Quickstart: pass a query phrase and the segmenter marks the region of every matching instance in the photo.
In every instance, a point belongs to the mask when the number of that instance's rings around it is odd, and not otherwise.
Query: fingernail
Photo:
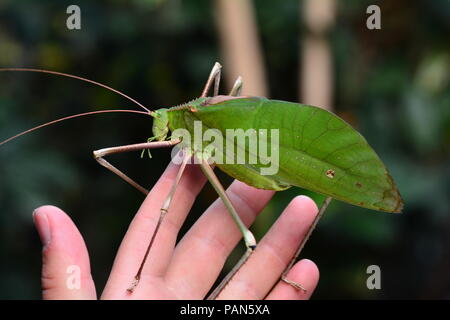
[[[51,239],[51,235],[49,223],[47,216],[45,213],[39,213],[36,209],[33,213],[33,220],[37,230],[43,246],[47,246],[50,242]]]

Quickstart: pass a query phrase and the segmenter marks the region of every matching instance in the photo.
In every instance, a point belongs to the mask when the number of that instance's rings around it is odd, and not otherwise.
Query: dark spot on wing
[[[330,169],[326,171],[326,176],[331,179],[333,179],[335,175],[335,171],[331,169]]]

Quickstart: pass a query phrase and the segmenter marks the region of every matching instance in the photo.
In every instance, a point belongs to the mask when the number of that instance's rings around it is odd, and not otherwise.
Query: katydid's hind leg
[[[97,150],[93,152],[94,157],[97,162],[101,165],[114,173],[122,179],[146,195],[149,191],[137,183],[120,170],[111,164],[103,158],[112,154],[128,152],[132,151],[136,151],[144,149],[150,149],[159,148],[170,147],[180,142],[178,139],[173,141],[163,141],[142,143],[129,145],[106,148]]]
[[[213,83],[214,83],[214,96],[218,95],[219,84],[220,84],[221,71],[222,65],[221,67],[220,63],[216,62],[213,67],[206,83],[201,95],[201,97],[206,97]]]
[[[201,162],[200,165],[203,172],[216,191],[223,202],[227,210],[230,214],[242,234],[247,248],[253,250],[256,246],[256,241],[253,235],[249,229],[245,225],[236,211],[232,203],[210,165],[208,163],[205,159],[200,159]]]
[[[307,291],[302,285],[298,283],[291,280],[287,279],[287,274],[292,268],[298,257],[316,226],[319,221],[323,215],[325,211],[329,205],[332,199],[331,197],[327,197],[324,201],[317,215],[310,226],[305,236],[299,246],[294,256],[282,274],[281,280],[299,290]]]
[[[232,278],[239,270],[241,266],[245,264],[245,263],[253,252],[256,247],[256,241],[252,233],[245,225],[240,218],[233,205],[220,182],[208,162],[202,158],[200,165],[203,172],[216,191],[241,232],[243,236],[247,249],[245,253],[231,271],[222,281],[216,289],[212,292],[208,298],[210,300],[215,299],[222,291]]]
[[[255,250],[253,249],[247,248],[247,249],[235,266],[232,269],[224,278],[221,282],[213,291],[208,297],[207,300],[215,300],[217,297],[223,290],[230,281],[239,270],[245,263],[253,252]]]
[[[139,268],[130,287],[126,290],[131,293],[132,293],[138,284],[140,280],[142,272],[150,251],[151,247],[152,247],[157,234],[166,214],[167,214],[172,200],[182,175],[186,167],[187,163],[191,156],[189,152],[183,150],[184,153],[181,165],[178,171],[174,181],[168,194],[160,210],[160,215],[154,231],[151,238]]]
[[[240,75],[236,80],[229,94],[231,96],[240,96],[241,94],[242,89],[243,85],[242,77]]]

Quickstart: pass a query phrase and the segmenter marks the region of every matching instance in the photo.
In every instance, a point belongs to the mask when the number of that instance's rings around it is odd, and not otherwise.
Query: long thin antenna
[[[98,82],[85,78],[65,73],[47,70],[42,69],[26,68],[0,68],[0,72],[12,71],[27,72],[37,72],[50,74],[62,76],[72,78],[91,83],[98,86],[105,88],[118,94],[122,96],[131,101],[142,108],[148,112],[152,112],[150,110],[134,99],[120,91]]]
[[[143,114],[149,116],[150,116],[150,114],[146,112],[135,110],[123,110],[117,109],[119,110],[102,110],[89,112],[68,116],[48,122],[37,126],[22,132],[11,137],[5,140],[0,142],[0,146],[17,138],[21,136],[42,128],[67,120],[80,117],[87,116],[104,113],[116,113],[114,112],[130,113]]]

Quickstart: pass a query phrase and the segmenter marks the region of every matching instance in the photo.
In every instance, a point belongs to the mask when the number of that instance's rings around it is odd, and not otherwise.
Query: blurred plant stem
[[[309,0],[305,0],[303,7],[300,6],[307,29],[307,34],[301,37],[302,46],[300,72],[301,77],[299,90],[302,103],[318,106],[328,110],[332,110],[333,92],[333,71],[332,58],[330,46],[327,36],[328,31],[334,23],[335,9],[336,5],[334,0],[323,0],[319,1]]]
[[[238,76],[242,76],[244,83],[242,95],[247,95],[267,96],[268,92],[265,72],[255,17],[253,5],[250,0],[231,1],[227,0],[215,0],[215,11],[217,24],[223,55],[223,59],[226,66],[226,80],[230,89]]]

